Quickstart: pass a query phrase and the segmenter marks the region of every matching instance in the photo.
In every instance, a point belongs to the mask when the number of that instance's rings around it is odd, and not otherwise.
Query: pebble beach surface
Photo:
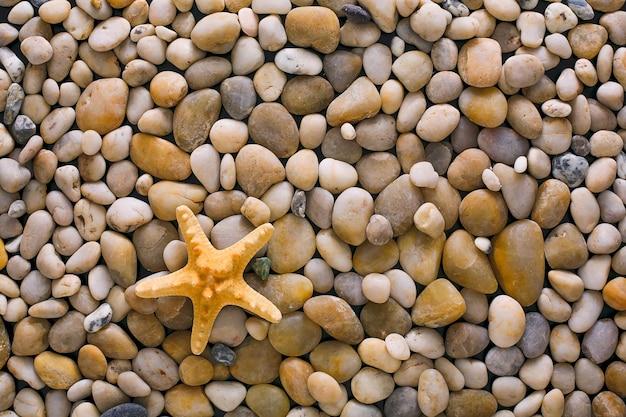
[[[0,417],[52,417],[256,417],[532,417],[626,417],[626,161],[626,10],[621,0],[121,0],[0,0]],[[204,353],[191,354],[192,304],[186,297],[140,298],[134,290],[140,280],[178,270],[187,263],[187,249],[176,222],[176,207],[188,205],[216,249],[226,248],[262,224],[272,223],[275,233],[244,276],[247,283],[278,307],[283,319],[273,324],[232,305],[218,315]]]

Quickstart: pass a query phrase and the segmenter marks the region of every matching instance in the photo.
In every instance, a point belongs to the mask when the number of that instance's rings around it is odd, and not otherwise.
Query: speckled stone
[[[148,417],[148,413],[146,409],[142,406],[138,404],[132,403],[124,403],[111,408],[105,411],[101,416],[108,417]]]
[[[501,348],[494,345],[487,353],[485,357],[485,364],[490,372],[498,376],[512,376],[516,375],[523,364],[525,360],[524,354],[522,352],[518,347],[514,346],[507,348]]]
[[[483,351],[489,345],[489,337],[487,329],[478,325],[463,322],[453,324],[446,329],[445,340],[446,353],[453,358],[469,358]]]

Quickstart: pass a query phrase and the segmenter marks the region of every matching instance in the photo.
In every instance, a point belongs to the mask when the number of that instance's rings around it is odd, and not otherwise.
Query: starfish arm
[[[231,300],[230,304],[236,305],[243,308],[256,315],[270,322],[275,323],[279,322],[282,318],[282,314],[278,308],[270,301],[265,297],[246,284],[238,286],[237,294],[240,295],[235,299]]]
[[[238,242],[223,250],[223,252],[228,252],[232,257],[237,259],[234,273],[242,275],[248,263],[255,255],[271,238],[275,228],[269,223],[265,223],[255,229]]]
[[[202,354],[209,340],[210,334],[216,319],[224,304],[216,300],[210,300],[202,297],[193,298],[194,314],[191,338],[191,351],[196,355]]]
[[[216,251],[215,249],[206,236],[195,215],[189,207],[182,205],[177,207],[176,214],[178,223],[181,229],[184,239],[187,244],[188,258],[190,262],[193,262],[200,256],[202,252],[212,252]]]
[[[191,291],[188,277],[196,272],[190,270],[186,267],[183,268],[170,274],[161,276],[143,279],[137,285],[135,291],[137,296],[144,298],[155,298],[165,296],[185,296]]]

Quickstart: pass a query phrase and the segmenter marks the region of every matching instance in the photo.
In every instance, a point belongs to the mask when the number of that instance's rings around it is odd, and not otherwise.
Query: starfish
[[[153,298],[165,296],[185,296],[191,299],[194,312],[191,339],[191,349],[194,354],[200,355],[206,346],[215,320],[221,309],[227,305],[237,305],[271,322],[277,323],[282,317],[281,313],[275,305],[248,285],[243,278],[244,271],[249,262],[254,256],[270,239],[275,228],[269,223],[261,225],[239,241],[224,250],[217,250],[209,241],[191,209],[186,206],[179,206],[176,210],[176,217],[187,245],[188,261],[183,268],[164,276],[148,278],[140,281],[136,287],[136,294],[143,298]]]

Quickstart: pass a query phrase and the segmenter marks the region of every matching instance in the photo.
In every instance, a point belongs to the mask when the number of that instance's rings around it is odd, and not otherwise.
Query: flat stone
[[[618,329],[612,319],[601,319],[594,324],[585,334],[581,346],[583,354],[592,361],[597,364],[603,363],[610,358],[613,354],[617,345],[618,339]]]
[[[490,255],[490,261],[497,279],[504,292],[514,298],[523,306],[531,305],[537,300],[543,287],[545,263],[543,247],[543,235],[539,226],[530,220],[520,220],[510,224],[500,233],[494,237],[492,241],[493,249]]]
[[[589,255],[586,243],[582,234],[574,224],[570,223],[562,223],[553,229],[546,238],[544,244],[544,250],[546,259],[549,265],[555,269],[575,269],[584,265],[587,260]]]

